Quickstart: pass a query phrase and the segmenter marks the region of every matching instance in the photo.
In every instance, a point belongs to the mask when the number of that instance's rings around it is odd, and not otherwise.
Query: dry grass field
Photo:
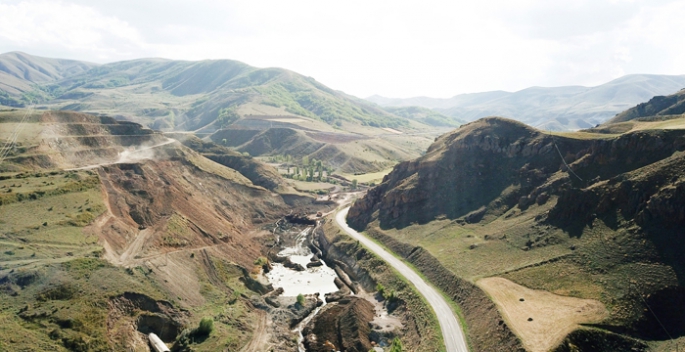
[[[546,352],[559,344],[567,334],[578,328],[579,324],[598,323],[608,317],[608,313],[603,304],[596,300],[582,299],[557,295],[541,290],[533,290],[517,284],[504,278],[493,277],[479,280],[477,284],[490,296],[497,305],[506,321],[515,333],[519,336],[527,350],[531,352]]]

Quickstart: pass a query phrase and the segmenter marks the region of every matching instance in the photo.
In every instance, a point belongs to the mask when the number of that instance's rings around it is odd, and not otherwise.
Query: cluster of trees
[[[218,125],[222,128],[226,127],[230,125],[239,119],[240,119],[240,115],[236,111],[238,107],[234,105],[227,108],[220,109],[216,120]]]
[[[282,162],[286,163],[286,177],[298,180],[314,182],[315,181],[320,181],[332,182],[328,176],[333,170],[325,165],[324,165],[323,161],[313,158],[311,159],[307,156],[302,157],[300,163],[294,162],[292,157],[288,155],[284,156],[274,156],[269,159],[275,162]]]

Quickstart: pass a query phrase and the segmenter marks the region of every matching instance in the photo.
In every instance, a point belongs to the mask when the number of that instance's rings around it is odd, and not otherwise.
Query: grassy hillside
[[[594,351],[668,349],[675,347],[668,338],[685,339],[685,327],[682,323],[684,289],[682,280],[685,263],[676,252],[682,247],[685,209],[680,201],[685,175],[683,155],[685,135],[682,129],[662,129],[661,121],[645,122],[632,132],[607,134],[582,132],[549,134],[507,119],[489,118],[473,122],[439,138],[422,157],[399,165],[351,209],[348,222],[396,248],[407,248],[402,253],[409,261],[424,250],[449,272],[478,286],[494,300],[507,323],[530,351],[544,351],[552,349]],[[440,270],[415,262],[429,277]],[[459,301],[459,290],[454,296],[460,303],[470,305],[469,300]],[[560,307],[578,307],[565,314]],[[657,318],[665,325],[666,331],[656,322]]]
[[[10,98],[16,99],[22,94],[32,94],[36,100],[52,108],[104,113],[123,116],[146,125],[158,121],[157,126],[187,130],[195,130],[214,123],[215,128],[224,127],[234,121],[227,119],[215,122],[220,116],[235,112],[239,118],[263,108],[280,114],[310,117],[336,126],[346,121],[362,125],[382,127],[397,127],[406,125],[407,121],[363,101],[351,99],[307,77],[279,68],[256,68],[232,60],[210,60],[195,62],[158,59],[146,59],[118,62],[97,66],[74,61],[38,58],[19,53],[7,53],[1,57],[4,76],[0,76],[0,89],[5,92],[5,103],[10,104]]]
[[[21,52],[0,53],[0,105],[16,107],[21,107],[44,101],[54,95],[53,92],[59,87],[53,84],[58,80],[86,71],[98,65],[74,60],[55,59],[32,56]]]
[[[465,121],[454,117],[449,117],[433,110],[417,106],[409,106],[407,107],[385,107],[384,109],[393,114],[409,119],[416,120],[431,126],[442,127],[457,127],[465,123]]]

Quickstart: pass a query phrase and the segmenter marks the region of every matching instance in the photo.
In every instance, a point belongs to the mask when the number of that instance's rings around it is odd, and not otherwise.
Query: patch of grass
[[[383,177],[390,173],[394,169],[390,168],[377,172],[372,173],[354,174],[347,174],[343,173],[342,176],[350,180],[357,179],[361,183],[369,183],[373,182],[378,184],[382,181]]]
[[[175,213],[167,220],[167,229],[166,233],[162,237],[162,241],[164,245],[174,247],[180,247],[187,246],[190,242],[190,225],[187,219]]]
[[[77,278],[83,278],[87,279],[91,273],[95,272],[99,269],[112,266],[108,262],[102,259],[96,258],[79,258],[63,263],[62,266],[69,272]]]

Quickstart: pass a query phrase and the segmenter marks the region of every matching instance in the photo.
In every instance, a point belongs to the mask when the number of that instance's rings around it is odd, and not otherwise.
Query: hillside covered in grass
[[[367,126],[396,127],[406,125],[408,121],[361,100],[354,100],[325,86],[311,78],[281,68],[256,68],[233,60],[178,61],[159,59],[143,59],[98,65],[68,60],[48,59],[21,53],[0,54],[0,90],[1,104],[12,106],[27,106],[35,103],[57,109],[103,113],[119,116],[161,129],[195,130],[211,125],[216,129],[227,126],[246,115],[283,115],[309,117],[337,127],[346,122]]]

